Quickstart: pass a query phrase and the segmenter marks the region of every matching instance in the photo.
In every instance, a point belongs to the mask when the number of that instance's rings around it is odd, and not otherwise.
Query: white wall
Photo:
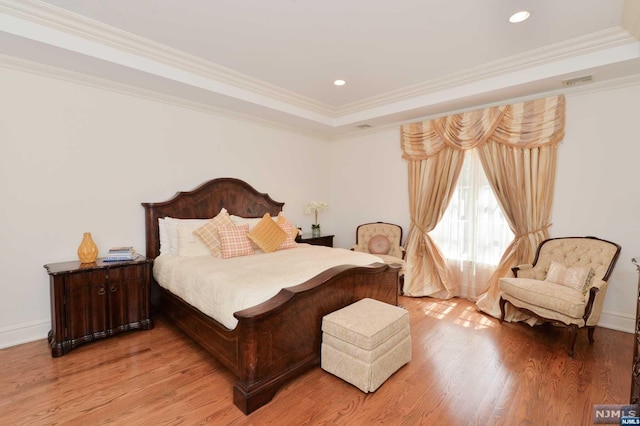
[[[403,226],[403,242],[407,235],[409,223],[408,202],[408,179],[407,162],[401,158],[400,132],[399,127],[377,133],[369,133],[364,136],[345,138],[332,142],[330,150],[331,154],[331,195],[330,208],[333,213],[332,231],[335,233],[334,246],[338,247],[349,248],[355,244],[356,228],[359,224],[378,221],[394,223]]]
[[[286,202],[285,215],[308,232],[313,217],[303,215],[304,204],[311,200],[327,200],[330,209],[320,213],[319,220],[325,232],[335,233],[335,246],[348,248],[355,243],[355,227],[361,223],[379,220],[402,224],[405,236],[409,225],[406,160],[402,160],[398,128],[344,138],[332,142],[226,118],[137,97],[0,67],[0,265],[4,274],[0,282],[0,348],[45,337],[50,327],[48,277],[42,266],[47,263],[74,259],[83,232],[91,232],[103,255],[113,245],[132,245],[144,251],[143,210],[139,202],[165,200],[179,190],[188,190],[211,178],[227,176],[242,178],[276,200]],[[622,244],[623,252],[611,280],[601,325],[632,332],[637,276],[629,258],[640,255],[640,192],[637,185],[639,149],[637,138],[637,101],[640,97],[640,84],[627,87],[567,97],[567,135],[560,147],[552,235],[595,235]]]
[[[593,235],[616,242],[624,248],[611,278],[600,324],[602,326],[630,332],[634,330],[635,305],[638,276],[630,261],[631,257],[640,257],[640,188],[638,181],[640,162],[640,144],[638,140],[638,100],[640,96],[640,84],[584,94],[567,95],[566,136],[559,148],[557,179],[551,233],[551,237]],[[349,247],[355,243],[355,229],[358,224],[378,220],[396,223],[403,226],[405,238],[409,227],[407,162],[401,158],[400,137],[399,128],[334,141],[331,145],[331,207],[335,213],[333,229],[338,247]]]
[[[582,95],[567,96],[566,125],[566,136],[559,149],[554,206],[552,236],[575,235],[592,235],[618,243],[622,246],[621,254],[610,280],[600,325],[633,332],[637,295],[638,275],[630,260],[634,257],[640,257],[640,187],[639,183],[640,145],[638,134],[640,84],[632,86]]]
[[[50,328],[49,283],[43,264],[74,259],[83,232],[91,232],[103,256],[112,245],[132,245],[140,252],[144,252],[144,227],[142,202],[164,201],[180,190],[189,190],[212,178],[230,176],[245,180],[261,192],[268,192],[274,200],[286,202],[284,211],[291,221],[308,228],[313,220],[302,212],[311,193],[315,198],[329,200],[329,182],[326,178],[329,151],[325,140],[265,127],[110,91],[0,67],[0,261],[0,348],[44,337]]]

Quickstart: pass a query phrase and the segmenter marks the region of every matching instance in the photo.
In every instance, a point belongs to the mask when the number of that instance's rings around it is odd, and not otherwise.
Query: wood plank
[[[82,346],[59,358],[52,358],[45,339],[0,351],[0,414],[3,424],[38,425],[61,423],[84,424],[303,424],[446,424],[450,425],[523,424],[575,425],[592,423],[593,404],[628,404],[633,343],[633,334],[598,328],[593,346],[588,344],[585,329],[579,333],[574,359],[567,357],[568,336],[565,329],[544,326],[532,328],[523,324],[500,324],[497,320],[476,311],[473,303],[460,299],[441,301],[427,298],[415,299],[401,297],[401,304],[409,310],[412,339],[412,361],[396,373],[374,393],[367,394],[317,367],[285,385],[272,402],[246,417],[232,403],[232,387],[236,380],[230,373],[187,337],[160,317],[153,330],[132,332]]]

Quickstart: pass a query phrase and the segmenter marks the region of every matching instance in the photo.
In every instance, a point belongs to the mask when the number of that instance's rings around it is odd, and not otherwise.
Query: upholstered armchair
[[[376,222],[359,225],[356,230],[356,243],[350,250],[370,253],[380,257],[386,264],[401,265],[400,278],[402,284],[404,274],[404,267],[405,263],[404,259],[405,251],[401,244],[402,240],[402,229],[399,225],[382,222]]]
[[[620,253],[621,248],[618,244],[593,237],[568,237],[548,239],[539,244],[533,264],[522,265],[512,268],[515,277],[501,278],[499,282],[500,292],[501,322],[505,319],[506,306],[507,302],[516,309],[538,319],[540,323],[551,323],[568,327],[570,335],[569,356],[573,357],[578,328],[588,328],[588,342],[593,343],[593,334],[600,317],[609,279]]]

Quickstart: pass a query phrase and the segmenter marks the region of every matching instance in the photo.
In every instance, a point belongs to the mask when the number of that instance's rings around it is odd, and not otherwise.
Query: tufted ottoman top
[[[322,331],[337,338],[367,350],[371,350],[387,340],[392,336],[409,326],[409,317],[405,309],[369,298],[365,298],[339,310],[324,316],[322,323]]]

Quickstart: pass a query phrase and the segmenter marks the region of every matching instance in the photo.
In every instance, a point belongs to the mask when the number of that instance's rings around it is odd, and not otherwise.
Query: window
[[[486,178],[476,150],[467,150],[463,167],[450,203],[442,219],[430,235],[446,258],[452,271],[455,271],[458,285],[458,295],[474,300],[486,290],[487,280],[498,264],[505,250],[514,238],[500,207]]]

